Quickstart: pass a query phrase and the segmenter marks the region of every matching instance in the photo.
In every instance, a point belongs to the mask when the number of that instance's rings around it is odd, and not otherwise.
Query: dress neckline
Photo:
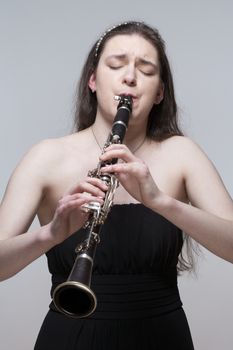
[[[135,206],[139,205],[144,206],[142,203],[138,202],[129,202],[127,203],[113,203],[113,207],[116,206]]]

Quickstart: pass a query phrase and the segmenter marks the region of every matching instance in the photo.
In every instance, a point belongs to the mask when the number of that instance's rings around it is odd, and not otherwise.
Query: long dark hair
[[[136,34],[142,37],[148,41],[154,46],[158,53],[160,73],[160,77],[164,85],[164,96],[162,101],[158,105],[154,105],[151,110],[148,118],[147,131],[147,137],[157,141],[162,141],[172,136],[179,135],[184,135],[178,125],[177,106],[175,99],[173,80],[169,62],[165,50],[165,43],[157,29],[153,28],[142,22],[129,21],[119,24],[108,29],[93,45],[88,55],[81,74],[77,92],[76,107],[74,123],[74,131],[81,131],[91,126],[95,121],[97,109],[97,103],[96,94],[91,91],[88,85],[90,77],[97,67],[98,63],[107,41],[117,35],[129,35]],[[179,257],[178,271],[191,270],[194,265],[194,258],[191,247],[192,243],[188,236],[184,234],[185,249],[185,253],[182,251]]]

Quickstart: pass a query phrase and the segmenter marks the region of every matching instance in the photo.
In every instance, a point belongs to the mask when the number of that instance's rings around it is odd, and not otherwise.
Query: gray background
[[[233,56],[232,36],[233,32],[232,9],[232,0],[172,1],[165,0],[125,1],[100,1],[93,2],[46,0],[0,0],[0,94],[1,98],[0,109],[1,122],[0,137],[0,195],[2,196],[10,174],[28,148],[42,139],[64,135],[71,130],[75,87],[84,59],[91,45],[107,27],[120,21],[130,19],[142,20],[159,28],[167,44],[169,56],[174,76],[177,100],[180,108],[181,122],[186,132],[201,145],[217,167],[231,195],[233,191],[232,148],[233,144],[232,133],[233,72],[232,68]],[[204,251],[204,257],[199,260],[197,277],[185,275],[179,279],[181,294],[192,332],[195,345],[197,350],[232,350],[233,339],[232,314],[233,276],[232,265]],[[31,350],[49,302],[50,277],[47,270],[45,257],[42,257],[16,276],[0,284],[0,349],[5,350]]]

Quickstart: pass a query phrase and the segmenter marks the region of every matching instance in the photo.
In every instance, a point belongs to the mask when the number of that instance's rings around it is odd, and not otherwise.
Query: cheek
[[[146,98],[149,104],[150,101],[152,101],[152,104],[156,98],[158,91],[157,84],[155,83],[150,83],[152,84],[147,84],[146,94]]]
[[[104,69],[100,69],[98,72],[98,74],[96,76],[96,88],[103,91],[106,90],[108,90],[108,86],[111,84],[112,78],[111,78],[108,70]]]
[[[160,94],[161,96],[161,84],[159,79],[154,80],[156,81],[150,82],[152,83],[148,85],[148,96],[151,100],[155,101],[158,97]]]

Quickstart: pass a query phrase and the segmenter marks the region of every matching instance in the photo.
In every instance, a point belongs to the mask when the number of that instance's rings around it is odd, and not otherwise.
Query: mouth
[[[119,100],[121,96],[130,96],[134,102],[135,101],[139,98],[137,96],[132,94],[133,93],[127,93],[123,92],[125,93],[121,93],[114,96],[115,101],[116,100]]]

